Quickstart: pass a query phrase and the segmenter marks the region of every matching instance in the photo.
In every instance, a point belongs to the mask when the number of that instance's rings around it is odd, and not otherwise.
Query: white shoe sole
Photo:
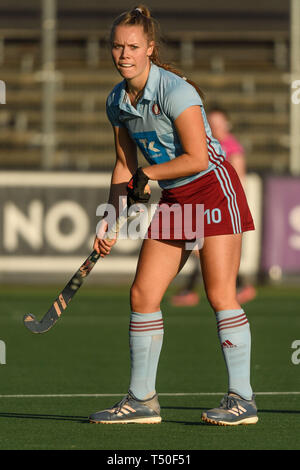
[[[206,413],[203,413],[202,418],[203,421],[208,423],[223,426],[230,426],[244,424],[242,425],[255,424],[258,422],[258,418],[257,416],[245,418],[238,421],[232,422],[221,421],[214,420],[210,418],[207,417]]]
[[[161,422],[163,418],[159,417],[149,417],[145,418],[139,418],[127,420],[125,418],[124,420],[112,421],[103,420],[99,421],[95,420],[91,420],[89,421],[90,423],[101,424],[129,424],[133,423],[140,424],[157,424]]]

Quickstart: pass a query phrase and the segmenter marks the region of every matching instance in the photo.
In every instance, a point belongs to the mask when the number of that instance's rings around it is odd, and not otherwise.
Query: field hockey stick
[[[100,257],[100,254],[94,250],[88,257],[76,272],[55,300],[48,311],[39,322],[33,314],[25,314],[23,319],[25,327],[33,333],[38,333],[36,334],[44,333],[50,330],[60,318],[63,311],[65,310],[72,299],[81,286],[84,280],[91,271]],[[106,233],[106,239],[114,239],[121,228],[128,219],[127,208],[126,206],[125,208],[109,231]]]

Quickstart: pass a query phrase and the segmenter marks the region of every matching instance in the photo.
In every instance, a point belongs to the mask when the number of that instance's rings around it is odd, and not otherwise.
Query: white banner
[[[245,190],[249,207],[254,221],[255,231],[246,232],[243,236],[243,241],[242,256],[240,268],[240,273],[244,275],[253,276],[258,272],[260,265],[262,231],[262,200],[263,192],[262,190],[263,186],[262,181],[259,175],[252,173],[247,175],[246,179]]]
[[[0,277],[5,278],[6,273],[11,280],[15,274],[23,273],[28,275],[27,281],[33,273],[41,273],[47,279],[47,274],[64,273],[73,273],[91,251],[97,223],[96,209],[100,205],[107,202],[111,175],[102,173],[8,172],[0,172],[0,217],[1,223],[0,246]],[[241,274],[255,275],[259,268],[261,237],[262,183],[258,174],[247,175],[246,191],[250,208],[255,222],[256,231],[245,233],[241,266]],[[134,274],[141,240],[120,239],[108,259],[101,260],[93,272],[102,274],[113,273],[123,275]],[[151,202],[156,203],[160,192],[157,184],[153,182]],[[188,273],[193,265],[189,260],[181,273]]]

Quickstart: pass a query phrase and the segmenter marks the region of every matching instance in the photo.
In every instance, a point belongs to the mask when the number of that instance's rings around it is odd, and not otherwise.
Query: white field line
[[[82,397],[86,398],[95,397],[115,397],[124,396],[125,393],[119,393],[117,394],[32,394],[0,395],[0,398],[78,398]],[[174,397],[179,396],[209,396],[224,395],[224,392],[193,392],[191,393],[160,393],[157,395],[162,396]],[[258,396],[272,396],[295,395],[300,395],[300,391],[287,391],[283,392],[256,392],[255,395]]]

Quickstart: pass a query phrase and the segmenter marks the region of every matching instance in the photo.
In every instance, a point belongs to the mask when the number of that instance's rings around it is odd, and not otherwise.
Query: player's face
[[[149,70],[150,62],[149,58],[153,51],[153,43],[149,43],[147,38],[141,26],[125,26],[120,25],[115,28],[112,45],[112,55],[115,66],[123,78],[130,81],[138,78],[146,81]]]
[[[211,112],[208,116],[208,121],[212,131],[213,136],[218,140],[223,140],[226,136],[229,131],[229,126],[228,122],[226,118],[222,113],[215,111],[216,112]]]

